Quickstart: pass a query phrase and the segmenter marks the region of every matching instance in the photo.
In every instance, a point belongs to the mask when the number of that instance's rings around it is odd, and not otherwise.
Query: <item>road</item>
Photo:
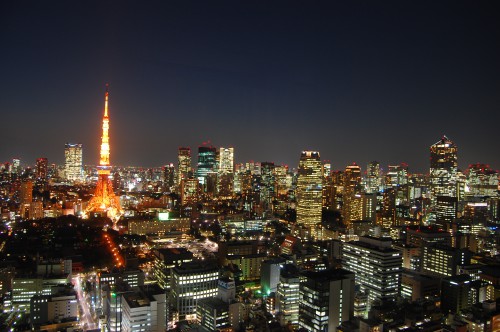
[[[88,301],[87,301],[82,289],[81,280],[80,276],[73,277],[73,283],[78,296],[78,300],[81,308],[82,308],[82,315],[80,318],[80,323],[84,330],[88,330],[97,329],[98,325],[92,315],[90,309]]]

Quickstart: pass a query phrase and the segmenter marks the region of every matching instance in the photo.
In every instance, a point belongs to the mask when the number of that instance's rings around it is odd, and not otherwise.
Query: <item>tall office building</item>
[[[178,152],[178,168],[177,185],[180,187],[182,180],[184,180],[190,178],[192,174],[191,161],[191,149],[188,147],[179,147]]]
[[[299,294],[300,298],[299,307],[299,327],[308,331],[319,332],[332,332],[337,331],[337,327],[343,322],[349,321],[354,316],[354,296],[355,280],[354,273],[341,269],[325,270],[318,272],[312,272],[308,271],[303,274],[304,281],[300,283]]]
[[[375,193],[379,191],[381,184],[381,173],[380,166],[379,162],[375,161],[371,161],[367,166],[367,171],[365,185],[365,191],[368,193]]]
[[[376,215],[377,197],[375,193],[361,193],[360,196],[362,200],[362,220],[375,222],[376,220]]]
[[[279,282],[277,286],[277,293],[276,297],[277,312],[280,313],[281,325],[291,324],[292,326],[297,327],[299,318],[299,284],[300,286],[299,272],[296,266],[292,264],[285,264],[280,272]]]
[[[434,205],[438,196],[457,196],[456,187],[456,178],[458,170],[457,153],[457,146],[444,135],[441,140],[430,146],[430,180],[432,199]]]
[[[489,165],[481,164],[474,164],[469,166],[467,173],[468,173],[466,194],[470,196],[485,196],[494,197],[498,196],[498,191],[499,179],[498,172],[490,168]]]
[[[217,173],[217,152],[216,148],[212,146],[207,143],[202,144],[204,145],[199,146],[198,151],[198,157],[197,170],[196,175],[200,184],[204,187],[207,182],[207,177],[209,173]]]
[[[149,286],[137,288],[134,292],[127,292],[121,295],[121,312],[122,316],[121,327],[121,331],[140,332],[144,331],[159,332],[165,331],[167,326],[166,321],[166,294],[161,288],[156,285],[147,285]]]
[[[219,167],[218,169],[219,173],[233,173],[234,169],[234,149],[233,147],[227,148],[223,147],[219,148]]]
[[[14,158],[12,161],[12,168],[11,172],[17,174],[19,174],[21,171],[21,160],[18,158]]]
[[[163,178],[164,188],[168,191],[174,190],[173,189],[175,185],[175,167],[173,163],[164,166],[163,169]]]
[[[48,172],[48,159],[46,158],[38,158],[36,161],[36,179],[40,181],[45,181],[47,180]]]
[[[274,176],[276,187],[275,192],[276,196],[281,198],[286,197],[290,188],[290,187],[287,182],[288,178],[288,166],[284,165],[280,165],[282,166],[275,166],[274,169]]]
[[[83,181],[83,165],[82,148],[82,144],[65,143],[65,178],[69,181]]]
[[[350,189],[355,192],[357,192],[361,191],[361,167],[355,163],[351,164],[353,165],[350,165],[345,168],[344,177],[344,189]]]
[[[470,276],[466,275],[459,275],[457,276],[449,277],[441,279],[441,311],[445,314],[451,313],[455,314],[466,308],[470,305],[469,302],[469,294],[471,287],[471,280]]]
[[[322,214],[322,193],[323,171],[319,152],[315,151],[303,151],[301,155],[299,163],[297,187],[297,223],[301,224],[307,227],[314,227],[316,224],[321,222]]]
[[[408,183],[408,165],[403,163],[399,165],[389,165],[386,175],[385,187],[398,188]]]
[[[323,189],[322,205],[323,209],[327,209],[330,210],[335,208],[335,192],[333,187],[332,178],[331,173],[332,175],[331,164],[328,162],[324,162],[323,167],[323,186],[322,191]]]
[[[272,203],[275,197],[276,182],[274,170],[275,170],[275,164],[272,162],[261,162],[261,177],[260,196],[260,200],[263,204],[265,209],[271,209]]]
[[[342,215],[345,225],[350,229],[352,221],[361,219],[361,210],[362,202],[360,198],[361,186],[361,167],[354,163],[346,167],[344,174],[344,182],[342,198],[343,203],[342,208]]]
[[[234,280],[225,277],[218,280],[218,293],[216,298],[208,298],[202,299],[197,302],[197,319],[200,326],[200,331],[233,331],[238,329],[242,320],[241,317],[241,303],[236,302],[235,297],[235,284]]]
[[[262,262],[261,267],[261,289],[263,294],[267,296],[272,293],[274,293],[277,291],[277,287],[280,277],[280,272],[281,268],[286,262],[286,260],[281,258],[273,258],[275,259],[270,259]]]
[[[343,245],[342,256],[342,267],[356,274],[356,285],[359,285],[361,292],[368,292],[369,306],[377,299],[392,299],[399,295],[402,275],[402,257],[399,251],[391,248],[392,242],[390,238],[376,238],[375,237],[360,237],[359,241],[348,242]]]
[[[458,203],[457,197],[443,196],[438,196],[436,199],[436,224],[442,229],[447,229],[446,225],[457,219]]]
[[[201,299],[215,297],[218,293],[218,288],[219,270],[216,265],[208,262],[200,263],[202,262],[195,261],[174,267],[171,272],[170,302],[177,311],[180,319],[192,320],[196,319],[196,313],[197,301]]]
[[[232,197],[234,190],[234,148],[225,148],[221,147],[219,150],[219,160],[217,181],[218,195],[221,197]]]
[[[471,252],[467,249],[455,248],[445,245],[433,243],[428,243],[422,247],[421,268],[421,272],[441,277],[455,276],[458,272],[458,267],[460,266],[469,265],[471,260]]]
[[[64,291],[57,294],[45,295],[34,295],[30,301],[30,316],[32,324],[40,326],[56,320],[68,319],[69,320],[78,318],[78,304],[76,292],[72,291]]]

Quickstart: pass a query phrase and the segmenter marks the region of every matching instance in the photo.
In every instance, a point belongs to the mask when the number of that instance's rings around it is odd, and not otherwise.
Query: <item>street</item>
[[[77,293],[79,305],[82,309],[82,314],[80,318],[80,323],[82,327],[85,331],[90,330],[97,329],[98,325],[92,315],[89,305],[88,301],[87,301],[82,289],[82,283],[80,275],[73,277],[73,282],[75,286],[75,290]]]

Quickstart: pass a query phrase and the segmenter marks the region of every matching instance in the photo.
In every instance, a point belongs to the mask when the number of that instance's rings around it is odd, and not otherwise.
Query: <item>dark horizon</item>
[[[140,5],[134,2],[90,1],[80,3],[28,1],[29,6],[5,2],[0,5],[0,40],[5,47],[0,56],[0,108],[4,125],[1,131],[0,161],[7,162],[18,156],[24,165],[33,165],[37,157],[47,157],[50,163],[63,163],[65,143],[83,143],[84,164],[98,164],[101,121],[106,83],[110,83],[110,136],[112,165],[154,167],[177,162],[177,147],[191,146],[194,167],[198,145],[209,139],[214,146],[235,147],[235,162],[266,161],[297,167],[301,150],[315,150],[338,171],[354,161],[365,170],[368,162],[378,160],[384,169],[390,164],[407,163],[411,173],[427,173],[429,168],[429,146],[446,134],[458,147],[458,166],[464,170],[472,163],[490,164],[493,169],[500,169],[499,143],[500,101],[500,17],[497,4],[486,2],[466,3],[447,1],[438,3],[366,2],[347,3],[279,1],[275,2],[150,2]]]

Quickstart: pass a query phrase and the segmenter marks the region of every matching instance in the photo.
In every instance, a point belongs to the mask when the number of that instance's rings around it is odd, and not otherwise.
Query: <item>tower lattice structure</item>
[[[113,220],[116,221],[122,213],[119,198],[114,194],[112,183],[109,177],[111,171],[110,160],[109,128],[108,101],[109,95],[108,86],[106,84],[105,103],[104,114],[102,124],[102,137],[100,149],[100,163],[98,167],[98,181],[96,186],[94,195],[90,201],[86,209],[87,213],[93,212],[104,213]]]

